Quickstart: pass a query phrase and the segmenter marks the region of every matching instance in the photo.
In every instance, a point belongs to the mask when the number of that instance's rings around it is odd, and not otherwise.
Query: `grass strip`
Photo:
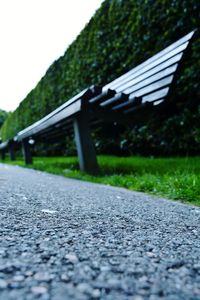
[[[200,157],[170,158],[157,158],[135,157],[119,157],[102,155],[97,157],[100,167],[100,172],[98,176],[92,176],[79,171],[78,168],[78,162],[76,157],[34,157],[33,165],[29,166],[31,168],[72,178],[122,187],[132,190],[144,192],[155,195],[164,197],[169,199],[178,200],[200,206]],[[25,167],[23,160],[19,159],[13,162],[12,163],[8,158],[3,162]]]

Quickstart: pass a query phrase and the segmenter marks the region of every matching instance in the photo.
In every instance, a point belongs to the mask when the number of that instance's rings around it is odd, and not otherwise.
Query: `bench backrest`
[[[153,105],[157,105],[163,102],[169,94],[171,85],[175,82],[176,76],[182,64],[183,58],[190,48],[191,42],[195,34],[196,29],[155,55],[144,62],[118,78],[103,87],[104,96],[108,90],[113,90],[117,93],[111,97],[105,97],[104,100],[99,97],[99,105],[103,107],[108,107],[115,111],[121,111],[126,114],[134,111],[136,107],[145,103],[150,103]],[[91,103],[95,102],[91,99]],[[95,101],[96,105],[98,101]]]

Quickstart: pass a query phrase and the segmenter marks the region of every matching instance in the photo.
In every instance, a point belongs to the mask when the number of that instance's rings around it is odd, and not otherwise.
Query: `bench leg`
[[[9,147],[9,152],[11,161],[15,161],[16,159],[14,148],[15,147],[11,144]]]
[[[1,152],[1,156],[2,160],[5,160],[5,151],[3,149]]]
[[[22,141],[23,153],[25,164],[32,164],[32,157],[30,149],[30,146],[27,139],[26,139]]]
[[[90,131],[89,124],[87,118],[87,116],[83,114],[79,114],[74,120],[74,124],[75,140],[78,154],[80,169],[82,171],[95,175],[98,173],[98,167],[95,150]]]

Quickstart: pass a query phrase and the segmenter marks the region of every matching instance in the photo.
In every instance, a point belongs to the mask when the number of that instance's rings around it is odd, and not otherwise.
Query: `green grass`
[[[95,177],[78,171],[78,162],[76,157],[40,157],[34,158],[34,162],[31,168],[78,179],[128,188],[129,189],[165,197],[169,199],[179,200],[196,205],[200,205],[200,157],[174,158],[154,158],[132,157],[97,156],[100,167],[100,175]],[[7,159],[4,162],[21,166],[25,166],[22,160],[19,160],[12,162]]]

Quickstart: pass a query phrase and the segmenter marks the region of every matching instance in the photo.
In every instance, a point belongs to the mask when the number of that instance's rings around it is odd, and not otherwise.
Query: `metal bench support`
[[[85,113],[80,113],[73,121],[74,125],[75,139],[77,150],[79,160],[80,170],[94,175],[98,173],[98,167],[95,150],[91,135],[87,116]]]
[[[1,156],[2,160],[5,160],[5,150],[2,149],[1,152]]]
[[[23,153],[25,164],[32,164],[32,157],[30,149],[30,145],[28,141],[28,139],[25,139],[22,141]]]
[[[9,146],[9,152],[11,161],[15,161],[16,160],[15,151],[13,143],[12,142]]]

